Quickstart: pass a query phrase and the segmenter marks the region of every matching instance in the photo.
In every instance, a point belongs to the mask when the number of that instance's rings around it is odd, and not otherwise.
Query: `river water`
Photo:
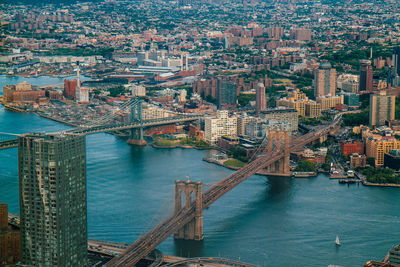
[[[337,181],[329,179],[324,175],[308,179],[297,179],[254,176],[241,184],[213,204],[204,214],[204,242],[189,241],[183,242],[174,241],[171,237],[157,247],[166,254],[191,257],[198,256],[218,256],[237,259],[262,266],[325,266],[332,264],[347,266],[362,266],[368,259],[381,260],[392,246],[400,243],[400,190],[395,188],[385,188],[339,185]],[[124,139],[103,133],[87,136],[88,229],[89,238],[123,242],[132,242],[173,211],[174,179],[184,179],[201,180],[206,184],[213,184],[232,172],[227,169],[200,160],[209,152],[190,149],[156,149],[149,146],[143,147],[129,147]],[[0,151],[0,201],[8,203],[10,212],[18,213],[18,189],[17,148]],[[33,114],[14,113],[0,108],[0,132],[22,133],[32,131],[44,131],[51,132],[68,127],[39,117]],[[15,83],[24,80],[34,83],[33,79],[0,77],[0,85]],[[48,77],[41,77],[36,84],[57,83],[57,80],[47,81]],[[336,234],[341,238],[342,246],[338,248],[334,245]]]

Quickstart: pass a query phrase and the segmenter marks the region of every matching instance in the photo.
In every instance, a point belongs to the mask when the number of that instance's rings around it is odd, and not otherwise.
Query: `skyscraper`
[[[361,60],[360,63],[360,74],[359,91],[364,91],[371,92],[373,89],[373,73],[371,63],[369,60]]]
[[[82,87],[81,88],[80,73],[80,69],[79,62],[77,62],[77,78],[76,83],[75,98],[77,102],[82,103],[89,103],[89,92],[88,88]]]
[[[382,91],[380,94],[374,94],[370,95],[370,103],[369,124],[372,126],[380,126],[384,125],[386,120],[390,121],[395,119],[395,95],[386,95],[386,91]]]
[[[227,81],[220,79],[219,79],[217,84],[218,93],[217,98],[218,102],[218,106],[221,107],[227,104],[228,105],[235,105],[236,107],[237,97],[237,85],[235,84],[231,81]]]
[[[400,76],[400,47],[395,47],[397,48],[394,48],[392,59],[392,65],[395,73],[393,74]]]
[[[19,187],[22,263],[34,266],[56,267],[87,266],[87,248],[86,185],[86,167],[85,140],[84,136],[57,134],[49,134],[31,133],[19,137],[19,150],[18,154],[19,170]]]
[[[265,88],[263,84],[262,83],[258,83],[257,85],[256,92],[256,114],[258,115],[260,112],[261,111],[266,109],[267,107],[267,102]]]
[[[336,90],[336,69],[332,68],[331,64],[326,62],[322,63],[321,63],[319,68],[315,70],[314,77],[314,95],[315,97],[324,96],[335,96]]]

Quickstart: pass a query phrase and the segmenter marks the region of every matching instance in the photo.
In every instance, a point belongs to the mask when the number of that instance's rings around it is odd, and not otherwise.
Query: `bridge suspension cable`
[[[102,125],[118,116],[120,114],[116,113],[118,112],[110,111],[97,119],[81,126],[79,127],[82,128],[86,128],[95,126]],[[116,107],[122,112],[124,112],[126,111],[132,107],[138,104],[141,100],[133,98],[130,101],[126,102],[119,106]]]
[[[15,136],[19,136],[22,134],[8,133],[4,132],[0,132],[0,135],[4,135]]]
[[[183,208],[172,215],[159,224],[145,235],[136,240],[127,250],[104,265],[109,267],[114,266],[133,266],[169,236],[191,221],[195,218],[195,202],[192,202],[192,206]],[[270,165],[285,156],[287,152],[283,146],[279,151],[272,151],[257,157],[251,162],[225,178],[207,190],[202,195],[202,199],[203,203],[202,208],[204,209],[208,207],[214,202],[242,182],[256,173],[260,170]],[[330,129],[334,128],[340,120],[335,119],[332,124],[316,132],[310,132],[291,141],[290,151],[294,151],[308,143],[317,140],[323,135],[328,133]]]

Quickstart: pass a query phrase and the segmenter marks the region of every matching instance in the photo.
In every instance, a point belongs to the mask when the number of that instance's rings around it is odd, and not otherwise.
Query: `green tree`
[[[236,159],[237,159],[243,162],[248,162],[249,159],[246,156],[246,150],[243,148],[239,146],[236,146],[235,148],[230,151],[229,155]]]
[[[113,97],[119,96],[120,95],[126,92],[126,88],[123,86],[117,86],[119,87],[114,87],[107,90],[110,92],[110,96]]]
[[[301,160],[300,162],[299,160],[297,167],[296,166],[295,171],[302,172],[306,172],[315,171],[315,163],[307,160]]]
[[[207,102],[215,104],[217,103],[217,99],[211,95],[207,95],[205,99]]]
[[[362,112],[358,113],[352,113],[344,114],[342,118],[343,118],[343,122],[345,126],[358,126],[362,124],[363,125],[368,125],[369,121],[369,111],[367,110],[363,110]]]
[[[371,166],[374,167],[375,165],[375,158],[369,157],[366,159],[366,163]]]
[[[238,102],[241,107],[243,107],[247,106],[250,101],[255,101],[256,99],[256,95],[254,94],[239,94],[238,97]]]
[[[330,164],[328,163],[324,163],[322,164],[321,164],[320,168],[324,170],[325,171],[329,171],[330,169]]]

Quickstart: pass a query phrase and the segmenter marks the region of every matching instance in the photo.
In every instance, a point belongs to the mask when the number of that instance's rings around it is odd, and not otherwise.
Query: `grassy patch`
[[[154,142],[155,145],[165,147],[172,147],[176,146],[179,141],[175,140],[160,139],[156,139]]]
[[[239,160],[235,159],[230,159],[226,160],[223,164],[226,166],[231,167],[235,167],[240,168],[246,165],[247,164]]]

